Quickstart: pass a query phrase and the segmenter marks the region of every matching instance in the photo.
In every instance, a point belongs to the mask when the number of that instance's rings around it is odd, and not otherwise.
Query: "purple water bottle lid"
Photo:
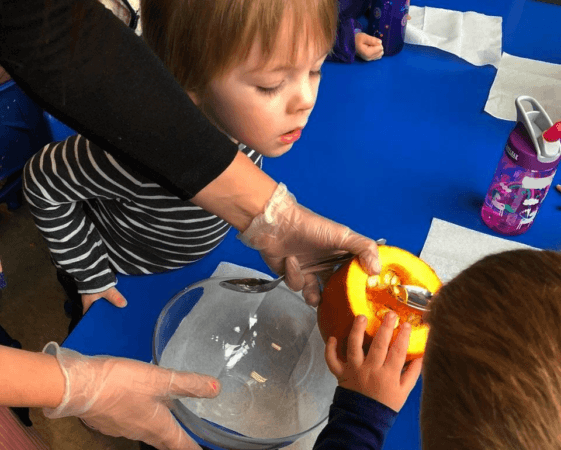
[[[559,155],[555,160],[548,162],[541,162],[538,160],[536,151],[533,142],[529,136],[523,123],[519,122],[509,136],[506,149],[506,152],[510,159],[520,166],[532,170],[539,171],[554,168],[559,164],[560,160]]]

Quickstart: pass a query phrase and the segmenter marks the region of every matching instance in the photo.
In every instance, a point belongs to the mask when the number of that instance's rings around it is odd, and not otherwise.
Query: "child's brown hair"
[[[201,92],[214,77],[219,76],[236,64],[246,60],[255,39],[259,39],[265,58],[271,55],[282,21],[286,14],[290,14],[293,37],[292,60],[296,57],[298,48],[303,39],[304,45],[317,45],[319,50],[332,48],[336,35],[338,11],[337,0],[141,0],[141,16],[144,39],[163,61],[186,91]]]
[[[431,326],[424,359],[421,416],[423,450],[546,450],[561,449],[561,253],[549,251],[515,250],[488,256],[471,266],[443,287],[436,296],[427,319]]]

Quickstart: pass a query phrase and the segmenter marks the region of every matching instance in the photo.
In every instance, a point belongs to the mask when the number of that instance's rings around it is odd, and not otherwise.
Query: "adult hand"
[[[299,266],[342,252],[350,252],[359,256],[360,263],[368,274],[376,274],[380,272],[380,265],[378,259],[378,250],[376,242],[352,231],[347,227],[325,218],[299,205],[284,184],[280,183],[268,203],[263,214],[256,216],[245,232],[238,236],[245,244],[260,251],[262,258],[275,273],[286,273],[285,281],[288,287],[295,291],[301,290],[306,302],[312,306],[317,306],[320,299],[319,283],[315,273],[303,274]],[[318,275],[324,280],[332,272],[325,271]]]
[[[102,356],[88,357],[74,351],[61,348],[55,343],[51,341],[42,352],[55,355],[65,378],[65,390],[62,402],[56,409],[43,409],[46,416],[52,419],[70,416],[76,416],[84,420],[87,425],[105,434],[117,437],[121,436],[134,440],[140,440],[161,450],[200,450],[199,446],[190,438],[173,417],[168,407],[170,401],[181,397],[212,398],[217,396],[220,391],[219,381],[211,376],[187,372],[178,372],[135,360]]]
[[[392,337],[397,316],[394,312],[388,312],[374,338],[366,357],[363,350],[364,333],[367,325],[367,319],[363,316],[356,317],[349,335],[347,351],[347,362],[343,363],[336,355],[336,337],[330,337],[325,347],[325,357],[328,367],[338,380],[340,386],[358,392],[375,400],[387,406],[395,411],[399,412],[416,383],[421,372],[422,358],[415,359],[404,369],[411,330],[410,324],[404,322],[400,327],[400,331],[394,343],[389,347]]]
[[[363,32],[360,32],[355,35],[355,46],[356,52],[363,60],[368,61],[376,60],[382,57],[384,52],[381,40],[373,36],[371,36]]]
[[[109,289],[99,293],[91,294],[82,294],[81,297],[83,308],[84,315],[94,302],[102,298],[106,299],[108,301],[119,308],[123,308],[127,306],[127,301],[114,286]]]

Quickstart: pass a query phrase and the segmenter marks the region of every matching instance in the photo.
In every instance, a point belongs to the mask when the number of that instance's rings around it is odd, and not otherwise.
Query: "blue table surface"
[[[498,160],[514,123],[495,118],[482,111],[497,70],[493,66],[476,67],[455,56],[430,47],[406,45],[400,54],[370,63],[356,61],[353,65],[325,63],[317,104],[301,139],[287,155],[264,161],[264,170],[277,180],[285,183],[302,204],[373,239],[384,237],[391,244],[419,255],[434,216],[489,235],[496,235],[481,222],[480,208]],[[160,311],[172,296],[190,284],[210,276],[220,261],[227,261],[270,273],[258,253],[242,245],[233,229],[222,244],[203,260],[177,271],[148,276],[119,276],[118,290],[128,299],[128,306],[121,310],[104,301],[96,302],[63,345],[89,355],[104,354],[150,361],[153,330]],[[414,5],[478,12],[503,17],[503,51],[512,55],[561,64],[561,7],[533,0],[490,2],[482,0],[424,0]],[[525,234],[510,239],[541,248],[560,249],[561,196],[553,191],[546,199],[531,229]],[[419,420],[421,381],[419,381],[399,416],[387,439],[385,450],[420,449]],[[556,93],[561,101],[561,85]]]

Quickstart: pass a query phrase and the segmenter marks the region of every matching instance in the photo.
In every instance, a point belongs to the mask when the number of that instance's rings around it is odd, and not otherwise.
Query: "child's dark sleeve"
[[[101,148],[115,155],[132,167],[183,199],[191,198],[218,176],[231,164],[237,154],[237,147],[202,115],[161,61],[138,36],[96,0],[0,0],[0,63],[23,90],[43,108]]]
[[[339,19],[337,33],[337,37],[333,48],[333,52],[327,58],[328,61],[333,61],[347,63],[354,63],[356,50],[355,43],[355,29],[362,29],[362,26],[358,19],[364,14],[369,7],[371,2],[370,0],[339,0]]]
[[[340,387],[336,387],[333,404],[330,409],[328,423],[318,437],[314,446],[314,450],[377,450],[382,448],[386,436],[396,419],[397,413],[390,408],[357,392]]]

